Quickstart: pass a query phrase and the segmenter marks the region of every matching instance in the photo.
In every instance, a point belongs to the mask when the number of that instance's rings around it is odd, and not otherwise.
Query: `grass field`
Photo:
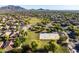
[[[27,33],[27,38],[25,42],[25,44],[27,44],[31,45],[32,40],[33,41],[36,41],[38,44],[38,48],[43,48],[45,44],[46,46],[47,42],[48,41],[43,41],[39,39],[39,34],[31,31],[29,29]]]
[[[32,17],[29,21],[30,24],[35,24],[41,22],[41,19],[35,18],[37,17]]]

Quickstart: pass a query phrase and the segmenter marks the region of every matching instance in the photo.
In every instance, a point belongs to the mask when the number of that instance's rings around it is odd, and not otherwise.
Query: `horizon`
[[[19,6],[26,9],[38,9],[42,8],[43,9],[56,10],[79,10],[79,5],[12,5],[15,6]],[[7,5],[0,5],[0,7],[9,6]]]

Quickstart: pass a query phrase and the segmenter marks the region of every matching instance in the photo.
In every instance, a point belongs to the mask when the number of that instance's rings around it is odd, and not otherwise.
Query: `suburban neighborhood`
[[[42,8],[35,10],[36,9],[32,9],[28,10],[23,8],[19,6],[8,5],[10,6],[5,6],[0,8],[0,53],[78,53],[79,51],[79,11],[66,11],[54,10],[50,10],[40,9]]]

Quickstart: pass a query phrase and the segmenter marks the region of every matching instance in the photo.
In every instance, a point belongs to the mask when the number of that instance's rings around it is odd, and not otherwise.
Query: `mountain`
[[[0,12],[16,12],[25,11],[26,9],[19,6],[9,5],[7,6],[5,6],[0,8]]]

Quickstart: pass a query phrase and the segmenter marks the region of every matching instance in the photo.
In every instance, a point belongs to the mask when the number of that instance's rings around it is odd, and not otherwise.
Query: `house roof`
[[[58,40],[60,37],[58,33],[56,32],[52,32],[54,33],[40,33],[39,39],[40,38],[42,40]]]
[[[3,44],[3,42],[0,42],[0,48]]]

